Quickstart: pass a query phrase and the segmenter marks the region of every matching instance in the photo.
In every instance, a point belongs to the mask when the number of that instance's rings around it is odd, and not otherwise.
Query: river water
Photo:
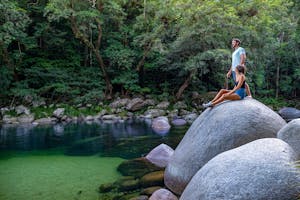
[[[155,133],[151,128],[151,120],[128,120],[124,122],[71,123],[70,124],[40,125],[2,125],[0,132],[0,200],[24,200],[22,199],[40,200],[57,199],[55,200],[72,199],[82,200],[99,199],[97,189],[102,183],[113,182],[121,176],[116,169],[119,164],[125,160],[143,156],[159,144],[164,143],[175,148],[182,138],[188,127],[171,127],[170,131],[162,135]]]

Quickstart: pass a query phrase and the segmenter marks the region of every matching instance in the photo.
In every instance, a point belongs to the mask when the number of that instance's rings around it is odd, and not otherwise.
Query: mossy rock
[[[150,196],[157,190],[161,189],[163,187],[157,186],[151,186],[153,187],[149,187],[144,189],[140,192],[141,195],[145,195]]]
[[[120,185],[121,184],[125,181],[132,180],[136,179],[135,178],[134,176],[123,176],[121,177],[114,182],[113,184],[116,186]]]
[[[118,186],[118,190],[121,191],[130,191],[138,189],[140,187],[139,182],[139,180],[137,179],[133,180],[128,180],[124,181],[120,184]]]
[[[164,184],[164,171],[155,171],[157,172],[152,172],[147,174],[142,177],[140,181],[140,185],[143,187],[156,186],[163,186]]]
[[[118,200],[122,198],[123,195],[124,197],[124,194],[122,193],[116,193],[108,192],[110,193],[100,194],[98,199],[105,200]]]
[[[99,192],[104,193],[109,192],[115,188],[115,185],[112,183],[104,183],[106,184],[101,184],[99,188]]]
[[[149,199],[148,196],[144,195],[141,195],[137,197],[134,197],[128,200],[148,200]]]
[[[120,164],[117,169],[122,175],[127,176],[141,177],[146,174],[150,172],[157,171],[161,170],[163,168],[160,168],[149,162],[146,158],[142,157],[143,158],[138,158],[130,160],[125,161]]]
[[[88,138],[87,138],[77,141],[67,148],[65,154],[68,155],[76,156],[79,155],[93,155],[99,152],[104,149],[104,142],[107,136],[105,135],[103,136],[99,136]]]
[[[129,200],[135,198],[139,196],[139,193],[135,192],[137,193],[125,194],[124,194],[120,196],[116,196],[112,199],[115,200]]]

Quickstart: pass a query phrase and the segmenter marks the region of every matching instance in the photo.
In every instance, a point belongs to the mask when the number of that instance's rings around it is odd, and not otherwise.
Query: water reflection
[[[23,151],[42,150],[47,150],[55,148],[62,148],[65,155],[87,155],[100,154],[103,156],[118,156],[124,158],[129,158],[138,157],[148,152],[153,148],[161,143],[165,143],[175,149],[188,127],[184,127],[179,129],[172,128],[165,136],[158,135],[151,129],[151,120],[135,120],[131,119],[124,122],[107,123],[103,121],[99,121],[95,123],[78,123],[47,125],[41,125],[35,126],[30,124],[14,126],[10,125],[3,125],[0,130],[0,149],[5,150],[19,150]]]

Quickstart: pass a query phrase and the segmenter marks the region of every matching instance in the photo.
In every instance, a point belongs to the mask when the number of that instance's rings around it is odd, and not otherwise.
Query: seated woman
[[[225,100],[240,100],[244,98],[245,96],[245,67],[241,65],[238,65],[235,70],[236,74],[236,78],[235,87],[231,90],[221,89],[218,93],[213,100],[208,103],[204,104],[203,105],[204,108],[215,106],[215,105],[224,101]]]

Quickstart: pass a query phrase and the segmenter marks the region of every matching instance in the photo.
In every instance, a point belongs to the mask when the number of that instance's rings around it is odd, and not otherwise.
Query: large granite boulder
[[[187,186],[179,200],[190,200],[194,199],[209,200],[222,199],[227,200],[264,200],[268,199],[277,200],[289,200],[296,199],[300,188],[300,179],[299,172],[293,164],[296,158],[294,150],[285,142],[276,138],[267,138],[257,140],[234,149],[227,151],[218,155],[212,159],[198,171]]]
[[[215,156],[225,151],[238,147],[242,145],[261,138],[276,137],[277,133],[286,123],[279,115],[269,108],[255,99],[249,98],[245,98],[244,100],[236,101],[228,101],[211,108],[206,109],[194,122],[189,129],[182,140],[177,147],[167,166],[165,173],[165,185],[174,192],[180,194],[191,179],[199,169]]]
[[[286,142],[293,148],[297,155],[298,159],[300,159],[300,117],[299,119],[295,119],[291,121],[280,130],[277,134],[277,138],[281,139]]]
[[[278,112],[282,117],[283,118],[287,121],[290,121],[297,118],[300,118],[300,110],[297,109],[292,107],[285,107],[281,109]]]

